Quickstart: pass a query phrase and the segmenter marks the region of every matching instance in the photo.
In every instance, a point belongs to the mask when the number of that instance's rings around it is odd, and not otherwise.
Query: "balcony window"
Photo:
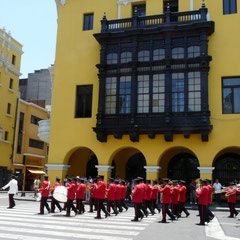
[[[173,48],[172,51],[172,58],[175,59],[180,59],[184,58],[184,48],[179,47],[177,48]]]
[[[127,63],[132,61],[132,52],[122,52],[121,55],[121,63]]]
[[[183,112],[184,110],[184,73],[173,73],[172,76],[172,111],[175,112]]]
[[[33,115],[31,115],[31,123],[35,125],[38,125],[38,122],[42,120],[42,119],[37,117]]]
[[[166,111],[165,110],[165,74],[154,74],[153,77],[153,82],[152,93],[153,91],[152,100],[152,112],[157,113]]]
[[[196,111],[201,111],[201,81],[200,72],[189,72],[188,75],[188,110],[189,112]]]
[[[166,12],[168,7],[169,7],[170,12],[178,12],[178,0],[172,0],[170,1],[165,1],[163,2],[164,6],[164,13]]]
[[[16,56],[14,55],[12,55],[12,64],[15,65],[16,63]]]
[[[7,141],[8,141],[8,135],[9,135],[8,131],[5,131],[4,140]]]
[[[40,149],[44,149],[44,142],[38,140],[30,139],[29,140],[29,147]]]
[[[120,77],[120,83],[119,100],[119,113],[123,114],[127,114],[130,113],[131,109],[131,76],[124,76]]]
[[[165,49],[156,49],[154,50],[153,51],[153,61],[158,61],[164,59],[165,59]]]
[[[223,88],[222,87],[223,103],[223,113],[226,114],[236,113],[240,113],[240,79],[239,77],[237,78],[223,78],[222,82]]]
[[[138,60],[139,62],[143,62],[150,61],[150,51],[148,50],[141,50],[143,51],[139,51],[138,54]]]
[[[93,24],[94,14],[84,14],[84,22],[83,29],[84,31],[88,30],[92,30],[93,28]]]
[[[90,118],[92,115],[92,94],[93,86],[91,85],[87,85],[85,86],[77,86],[76,89],[76,97],[75,114],[75,118]]]
[[[9,87],[9,89],[13,89],[13,80],[14,79],[10,78]]]
[[[223,13],[224,15],[237,13],[237,1],[235,0],[223,0]]]
[[[106,89],[105,98],[105,113],[108,114],[115,114],[116,112],[116,107],[117,83],[117,78],[115,77],[110,77],[106,78],[106,84],[105,91]]]
[[[193,58],[201,56],[200,55],[200,47],[198,46],[192,46],[188,47],[188,58]]]
[[[141,4],[139,5],[134,5],[132,9],[133,9],[133,13],[132,13],[134,17],[134,13],[136,13],[137,11],[139,17],[140,16],[146,16],[146,4]]]
[[[137,80],[138,82],[138,113],[148,113],[149,111],[149,75],[139,75]]]
[[[107,55],[107,64],[117,64],[118,62],[118,54],[116,53],[110,53],[108,54]]]
[[[11,112],[11,105],[12,104],[8,103],[7,108],[7,114],[9,114],[10,116]]]

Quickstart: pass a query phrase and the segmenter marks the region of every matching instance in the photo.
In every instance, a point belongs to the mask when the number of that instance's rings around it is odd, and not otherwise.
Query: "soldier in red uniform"
[[[53,197],[52,196],[51,206],[51,213],[54,213],[55,211],[55,205],[57,206],[60,212],[62,211],[62,207],[60,206],[59,201],[58,201]],[[54,186],[49,190],[53,193],[51,194],[53,195],[55,188],[59,186],[63,186],[62,185],[60,181],[60,178],[58,177],[56,177],[56,182]]]
[[[232,186],[236,185],[232,182],[231,184],[230,182],[230,186],[228,190],[229,191],[224,192],[225,194],[228,198],[228,202],[230,213],[229,218],[234,218],[234,214],[236,216],[240,213],[235,209],[235,205],[237,201],[237,194],[240,194],[240,190],[233,189],[235,188]]]
[[[41,192],[40,209],[40,213],[38,214],[44,214],[44,205],[47,208],[48,212],[49,213],[50,213],[50,209],[48,204],[47,201],[49,195],[50,187],[50,181],[48,181],[48,175],[44,175],[44,180],[42,184],[42,187],[37,191]]]
[[[171,190],[171,206],[173,215],[177,217],[178,218],[180,217],[178,205],[180,195],[179,191],[178,182],[177,180],[172,180],[173,184],[173,188]]]
[[[130,220],[133,221],[138,221],[140,217],[141,220],[144,216],[144,215],[141,210],[142,200],[142,190],[140,184],[140,180],[138,178],[134,180],[134,185],[135,183],[134,190],[132,192],[132,202],[134,203],[135,215],[134,219]]]
[[[160,211],[160,209],[157,205],[158,194],[158,190],[157,181],[155,180],[154,179],[151,193],[151,206],[154,213],[155,213],[155,209],[157,209],[160,214],[161,209]]]
[[[77,179],[75,178],[68,178],[68,183],[67,188],[68,192],[67,199],[67,205],[66,203],[67,209],[66,216],[70,216],[71,210],[72,209],[75,213],[75,217],[77,214],[77,210],[73,203],[74,200],[76,195],[77,186],[76,181],[77,183]]]
[[[202,187],[200,191],[196,191],[197,195],[199,196],[198,199],[199,211],[200,219],[200,223],[196,225],[205,225],[205,222],[209,222],[207,210],[207,208],[209,200],[209,190],[207,186],[207,180],[203,179],[202,178],[201,183]]]
[[[125,203],[125,202],[127,187],[124,180],[121,180],[121,190],[122,188],[121,193],[120,200],[121,208],[122,208],[124,207],[127,212],[128,208]]]
[[[210,209],[210,206],[212,202],[212,196],[213,188],[211,184],[211,180],[207,179],[207,186],[209,191],[208,194],[208,208],[207,206],[208,218],[210,220],[212,220],[215,216]]]
[[[84,184],[84,179],[82,178],[83,179],[78,179],[79,183],[77,187],[76,195],[77,207],[78,213],[81,214],[85,212],[85,208],[83,202],[85,198],[86,186],[85,182]]]
[[[119,214],[118,213],[115,203],[115,199],[116,185],[114,184],[114,180],[113,178],[109,178],[109,185],[107,190],[106,188],[107,196],[107,210],[110,214],[110,208],[112,208],[114,212],[115,215]]]
[[[97,178],[98,181],[97,184],[95,191],[96,193],[95,197],[97,202],[97,216],[94,218],[99,219],[101,219],[101,209],[105,214],[105,218],[106,218],[111,215],[110,214],[110,213],[106,211],[106,209],[103,203],[104,200],[106,196],[105,197],[106,191],[106,183],[104,181],[104,176],[101,175],[97,176]]]
[[[180,195],[179,200],[179,212],[180,216],[183,210],[186,215],[187,218],[190,214],[185,207],[186,197],[186,186],[184,185],[186,182],[182,180],[179,181],[179,187],[180,185],[179,190]]]
[[[163,187],[159,187],[158,191],[161,193],[163,193],[161,202],[162,204],[162,221],[160,221],[158,222],[165,223],[166,223],[166,214],[170,217],[172,221],[176,219],[175,218],[173,214],[171,212],[168,207],[171,202],[171,197],[170,199],[171,192],[171,188],[169,184],[169,179],[163,179],[164,182]]]
[[[146,186],[144,182],[144,179],[142,177],[138,177],[138,178],[140,181],[139,185],[142,191],[142,196],[141,194],[142,198],[142,203],[141,208],[144,213],[145,217],[148,217],[149,213],[147,210],[145,203],[146,195]]]
[[[146,205],[147,207],[150,211],[153,216],[154,214],[154,213],[151,202],[151,197],[152,191],[151,184],[151,180],[146,180]]]
[[[123,210],[121,206],[120,199],[121,201],[121,194],[122,190],[121,186],[119,182],[120,181],[116,179],[114,182],[116,186],[115,197],[115,205],[119,212],[122,212]]]
[[[95,194],[95,190],[97,185],[97,179],[93,179],[93,184],[89,187],[90,193],[90,208],[89,212],[93,212],[93,205],[94,207],[94,211],[98,210],[97,209],[96,204]]]

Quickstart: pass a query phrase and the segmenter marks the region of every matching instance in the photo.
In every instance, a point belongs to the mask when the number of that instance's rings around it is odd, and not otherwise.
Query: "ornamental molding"
[[[146,172],[153,172],[158,173],[161,169],[161,167],[159,166],[144,166],[144,167],[146,170]]]
[[[46,166],[48,170],[63,170],[67,171],[70,167],[70,165],[60,164],[48,164],[44,165]]]
[[[95,167],[99,170],[97,171],[110,172],[115,168],[113,166],[107,165],[96,165]]]
[[[134,2],[140,2],[143,0],[118,0],[118,4],[121,5],[119,4],[124,4],[125,6],[129,3]]]
[[[197,168],[200,172],[201,173],[212,173],[215,168],[216,167],[197,167]]]

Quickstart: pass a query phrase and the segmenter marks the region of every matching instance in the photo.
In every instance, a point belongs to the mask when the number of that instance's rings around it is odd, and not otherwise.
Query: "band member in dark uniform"
[[[106,191],[106,183],[104,181],[104,177],[103,175],[99,175],[98,177],[97,175],[97,181],[98,179],[97,185],[95,191],[96,193],[95,198],[96,196],[97,206],[97,216],[94,218],[99,219],[101,219],[101,210],[105,213],[105,217],[106,219],[109,215],[110,217],[110,213],[106,211],[106,209],[103,203],[104,200],[106,196],[105,197]]]
[[[106,188],[107,196],[107,210],[110,214],[110,209],[112,208],[114,212],[115,215],[119,214],[118,213],[118,212],[115,205],[115,199],[116,185],[114,184],[114,180],[113,178],[109,178],[109,186],[107,190]]]
[[[77,214],[77,210],[73,203],[74,200],[76,196],[77,184],[76,185],[77,179],[75,178],[68,178],[68,183],[67,187],[68,191],[67,200],[67,205],[66,203],[67,209],[66,216],[70,216],[71,210],[72,209],[75,213],[75,217]]]
[[[163,179],[163,187],[160,187],[158,190],[159,192],[163,194],[162,197],[161,204],[162,202],[162,221],[158,221],[162,223],[166,223],[166,214],[170,217],[172,221],[176,219],[169,209],[169,206],[171,202],[171,196],[170,198],[171,192],[171,188],[169,184],[169,179],[165,179],[167,178]]]
[[[48,213],[50,213],[50,209],[48,204],[47,202],[48,196],[49,198],[50,185],[50,181],[48,181],[48,175],[44,175],[44,180],[42,184],[42,187],[36,191],[42,192],[41,193],[40,208],[40,213],[38,214],[44,214],[44,207],[46,207],[48,211]]]
[[[62,211],[62,207],[60,206],[59,201],[58,201],[53,197],[52,197],[51,206],[51,213],[54,213],[55,211],[55,205],[57,206],[60,212]],[[52,196],[53,195],[54,192],[56,187],[61,186],[62,186],[61,181],[60,183],[60,178],[58,177],[56,177],[56,182],[54,186],[49,190],[52,192]]]
[[[144,216],[144,215],[141,210],[142,206],[141,208],[142,202],[142,191],[141,187],[139,183],[140,183],[140,181],[139,179],[135,179],[134,182],[135,186],[133,191],[132,192],[132,202],[134,203],[135,215],[134,219],[130,220],[133,221],[139,221],[139,217],[141,220]]]

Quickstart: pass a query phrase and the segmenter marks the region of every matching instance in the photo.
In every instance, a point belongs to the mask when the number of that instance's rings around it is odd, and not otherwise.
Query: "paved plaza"
[[[65,212],[52,214],[38,215],[39,209],[39,202],[27,201],[16,201],[16,208],[7,210],[8,202],[7,194],[0,194],[0,239],[36,240],[52,240],[75,239],[88,239],[111,240],[157,240],[162,239],[173,240],[177,239],[188,240],[202,240],[209,239],[232,240],[240,239],[240,222],[237,218],[232,219],[228,218],[228,212],[224,211],[215,211],[217,217],[207,226],[199,226],[195,224],[199,222],[197,215],[197,211],[191,210],[188,218],[183,217],[177,221],[171,222],[164,224],[157,222],[161,219],[161,215],[157,214],[144,219],[140,222],[130,222],[134,214],[134,208],[129,208],[128,212],[124,212],[117,216],[112,216],[106,219],[98,220],[94,219],[96,213],[86,213],[82,215],[67,217],[64,216]],[[88,210],[88,205],[85,210]]]

